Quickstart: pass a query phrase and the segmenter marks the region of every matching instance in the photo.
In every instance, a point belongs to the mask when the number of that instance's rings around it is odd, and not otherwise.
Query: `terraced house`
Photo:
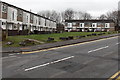
[[[3,30],[8,31],[8,34],[11,35],[23,35],[31,33],[44,33],[55,32],[56,30],[56,21],[54,21],[44,17],[31,12],[32,11],[28,11],[15,6],[2,1],[0,1],[0,26]]]
[[[66,23],[65,28],[66,31],[71,32],[72,31],[77,32],[75,31],[82,32],[92,32],[105,31],[106,32],[111,31],[115,31],[115,24],[113,20],[66,20],[65,23]]]

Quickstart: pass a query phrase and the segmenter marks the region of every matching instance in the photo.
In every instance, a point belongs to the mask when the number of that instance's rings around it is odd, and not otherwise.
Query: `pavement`
[[[120,34],[110,34],[112,35],[102,36],[89,38],[85,38],[73,40],[61,41],[62,42],[49,43],[38,45],[33,46],[21,47],[4,47],[2,48],[2,52],[3,54],[1,55],[5,56],[9,55],[11,53],[15,53],[28,52],[39,50],[47,49],[57,47],[69,45],[74,44],[85,42],[92,41],[105,38],[113,37],[119,35],[120,35]]]
[[[78,44],[70,46],[58,48],[53,49],[44,51],[33,52],[26,54],[22,54],[14,55],[7,57],[3,57],[2,60],[2,77],[5,78],[13,78],[10,80],[15,80],[16,77],[17,78],[25,78],[25,80],[28,80],[28,78],[31,78],[35,80],[43,80],[40,78],[45,78],[45,79],[46,80],[46,78],[91,78],[97,79],[100,78],[101,80],[106,79],[106,80],[110,78],[119,71],[119,68],[118,63],[120,60],[120,59],[118,56],[118,52],[120,43],[118,39],[120,37],[112,37],[106,39],[98,40],[90,42],[86,42],[81,44]],[[113,78],[114,78],[118,76],[114,76]],[[20,80],[18,79],[17,79],[16,80]],[[92,80],[94,79],[90,79]]]

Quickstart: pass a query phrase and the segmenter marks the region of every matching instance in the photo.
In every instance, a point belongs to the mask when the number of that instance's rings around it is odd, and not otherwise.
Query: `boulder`
[[[92,33],[93,36],[97,36],[97,34],[96,33]]]
[[[50,38],[50,36],[47,41],[54,41],[54,38]]]
[[[71,40],[75,38],[73,36],[69,36],[68,39]]]
[[[24,46],[26,46],[26,43],[23,41],[19,43],[19,45]]]
[[[63,40],[69,40],[68,37],[61,37],[58,39]]]
[[[92,36],[92,34],[88,34],[87,36]]]
[[[14,44],[14,43],[10,41],[6,43],[6,45],[10,45]]]

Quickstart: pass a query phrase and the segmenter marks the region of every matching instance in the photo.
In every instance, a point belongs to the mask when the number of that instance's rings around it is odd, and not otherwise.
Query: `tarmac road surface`
[[[119,45],[118,37],[113,37],[111,38],[100,40],[84,43],[71,46],[69,46],[58,48],[47,50],[35,52],[27,53],[29,54],[24,54],[12,55],[8,57],[3,57],[2,60],[3,65],[2,66],[2,77],[5,78],[109,78],[118,72],[118,63],[119,59],[118,55]]]

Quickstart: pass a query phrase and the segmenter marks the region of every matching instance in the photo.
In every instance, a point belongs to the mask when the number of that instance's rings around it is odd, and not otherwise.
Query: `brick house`
[[[106,32],[110,31],[114,31],[115,29],[115,25],[113,20],[65,20],[65,30],[69,32],[73,31],[76,32],[93,32],[104,31],[108,31]]]

